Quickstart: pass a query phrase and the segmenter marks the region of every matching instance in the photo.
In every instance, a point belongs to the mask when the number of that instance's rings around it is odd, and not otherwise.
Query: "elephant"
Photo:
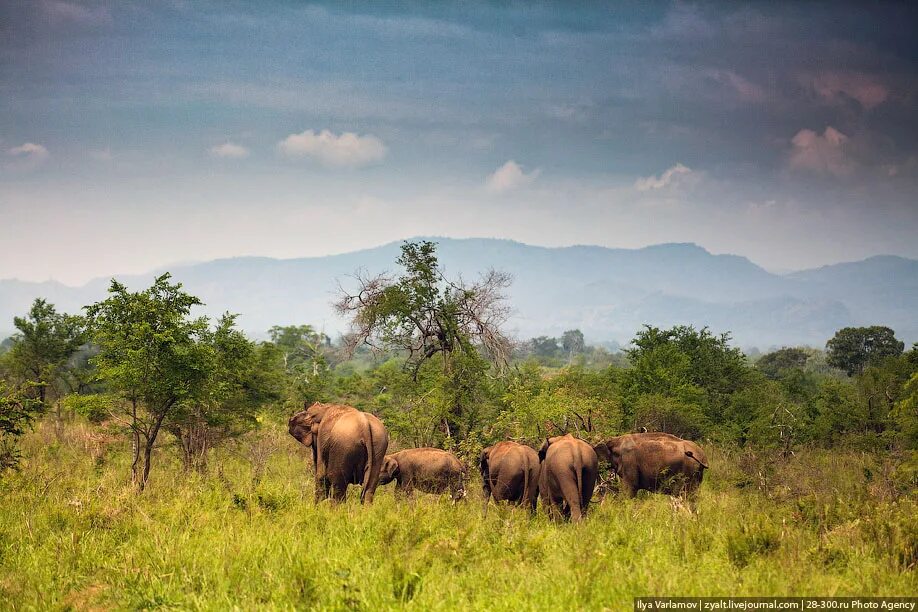
[[[540,464],[539,490],[543,505],[552,518],[565,517],[574,522],[580,521],[587,511],[597,479],[598,471],[598,457],[592,446],[568,433],[566,435],[547,438],[538,453]]]
[[[601,458],[611,463],[612,468],[621,480],[626,495],[633,498],[640,489],[672,495],[694,494],[702,482],[704,471],[709,468],[704,451],[695,443],[670,434],[658,432],[628,434],[615,437],[596,445],[594,449]]]
[[[410,495],[416,489],[426,492],[438,494],[449,491],[453,500],[457,501],[465,496],[465,481],[467,477],[467,469],[456,456],[447,451],[435,448],[417,448],[404,450],[388,455],[384,459],[379,484],[384,485],[396,480],[396,490]]]
[[[363,485],[360,497],[362,503],[372,503],[389,441],[387,429],[377,417],[349,406],[316,402],[291,417],[288,423],[288,432],[302,444],[312,449],[316,481],[316,502],[329,498],[330,490],[334,488],[333,501],[338,502],[345,500],[348,484]]]
[[[505,501],[517,505],[528,505],[533,513],[536,508],[539,483],[540,463],[538,454],[531,447],[512,441],[503,441],[482,450],[479,463],[482,477],[485,496],[484,504],[486,509],[491,496],[498,502]]]

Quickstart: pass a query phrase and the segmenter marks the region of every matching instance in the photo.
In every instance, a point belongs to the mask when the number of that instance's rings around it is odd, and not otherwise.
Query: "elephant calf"
[[[629,434],[612,438],[594,447],[598,455],[611,463],[613,469],[620,478],[626,494],[633,498],[640,489],[674,495],[693,494],[702,482],[704,470],[708,469],[707,459],[702,449],[696,443],[665,433],[653,432]]]
[[[316,474],[316,502],[328,498],[333,488],[333,501],[343,501],[346,497],[347,486],[351,484],[363,485],[360,497],[362,503],[372,502],[385,455],[388,447],[388,432],[380,420],[375,416],[345,405],[325,404],[317,402],[290,418],[287,431],[304,446],[311,447]]]
[[[540,468],[539,489],[543,505],[552,517],[564,516],[575,522],[580,520],[586,512],[594,490],[598,472],[598,457],[593,448],[585,442],[574,437],[570,434],[546,439],[538,454],[541,464]]]
[[[537,501],[540,463],[538,453],[528,446],[511,441],[504,441],[483,449],[480,458],[480,466],[485,496],[485,508],[491,496],[498,502],[503,501],[518,505],[529,505],[532,511],[535,511]]]
[[[401,451],[385,456],[380,476],[380,484],[385,485],[396,480],[396,490],[410,494],[416,489],[426,492],[439,494],[449,491],[453,500],[458,500],[465,496],[465,483],[467,471],[464,465],[450,452],[435,448],[415,448]]]

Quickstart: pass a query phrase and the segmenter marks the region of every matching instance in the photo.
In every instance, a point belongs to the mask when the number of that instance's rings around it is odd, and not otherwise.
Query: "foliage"
[[[372,347],[407,353],[407,364],[415,375],[426,360],[441,354],[447,367],[453,354],[476,351],[475,343],[497,366],[503,366],[509,357],[511,343],[501,329],[508,314],[503,292],[510,284],[510,276],[493,270],[486,273],[477,283],[470,285],[447,279],[440,270],[435,243],[423,241],[417,243],[405,242],[397,262],[404,270],[403,274],[395,278],[380,276],[373,278],[356,277],[359,285],[357,293],[351,294],[343,290],[336,305],[338,312],[350,319],[353,328],[347,340],[350,347],[366,344]]]
[[[11,345],[4,357],[10,376],[22,383],[31,383],[29,388],[41,409],[46,408],[49,392],[59,396],[69,391],[74,391],[73,372],[76,366],[71,360],[86,340],[85,323],[81,317],[58,313],[53,305],[42,299],[36,299],[25,317],[14,317],[14,325],[18,331],[11,339]]]
[[[508,314],[503,291],[511,283],[508,275],[491,270],[472,286],[448,279],[441,273],[434,242],[404,243],[398,263],[405,272],[395,279],[383,276],[370,279],[358,277],[360,287],[355,295],[342,291],[336,306],[339,313],[350,318],[352,330],[345,341],[351,350],[362,344],[407,355],[405,364],[416,382],[422,367],[436,355],[442,358],[442,378],[436,387],[439,404],[445,406],[443,425],[447,438],[457,431],[467,434],[478,420],[478,403],[489,366],[487,358],[501,371],[509,358],[511,345],[501,328]]]
[[[760,371],[767,377],[771,379],[777,379],[785,375],[791,370],[802,370],[806,365],[808,357],[807,351],[801,348],[785,348],[766,354],[759,358],[755,363],[756,368]]]
[[[201,341],[207,334],[207,319],[190,317],[191,307],[201,304],[199,299],[182,291],[181,284],[169,283],[170,275],[166,274],[156,278],[152,286],[142,291],[131,292],[122,284],[112,279],[108,298],[86,307],[94,343],[100,348],[93,360],[100,378],[105,381],[108,389],[122,399],[122,418],[133,436],[134,458],[132,465],[132,479],[142,491],[149,477],[153,449],[164,422],[177,405],[193,400],[201,385],[208,377],[209,355]],[[139,470],[141,441],[143,445],[143,469]]]
[[[7,470],[18,466],[20,455],[18,445],[18,440],[26,431],[34,419],[39,406],[39,400],[32,398],[31,394],[19,389],[8,386],[6,382],[0,379],[0,474]]]
[[[904,343],[896,339],[894,331],[887,327],[879,326],[869,327],[847,327],[840,330],[828,341],[826,346],[829,365],[843,370],[850,376],[861,373],[869,365],[877,365],[885,358],[901,355],[904,349]]]
[[[487,436],[491,442],[495,442],[508,437],[537,444],[546,437],[570,432],[585,437],[616,434],[621,426],[622,415],[614,379],[610,371],[588,371],[580,366],[571,366],[562,370],[554,376],[546,378],[537,362],[529,361],[521,365],[512,375],[503,399],[504,407]]]
[[[715,335],[706,329],[696,330],[689,326],[677,326],[667,331],[651,326],[645,326],[632,342],[633,348],[626,351],[633,367],[623,373],[622,391],[627,414],[633,416],[639,399],[642,395],[653,394],[672,398],[692,411],[698,410],[713,427],[722,423],[732,394],[748,385],[752,378],[750,369],[741,351],[729,345],[729,334]]]
[[[266,403],[280,399],[283,390],[278,380],[264,376],[256,345],[235,327],[235,315],[225,314],[218,321],[214,329],[206,329],[197,340],[204,376],[199,380],[189,396],[177,404],[167,420],[167,429],[178,439],[185,467],[203,470],[206,465],[207,451],[227,438],[241,434],[256,425],[257,411]]]

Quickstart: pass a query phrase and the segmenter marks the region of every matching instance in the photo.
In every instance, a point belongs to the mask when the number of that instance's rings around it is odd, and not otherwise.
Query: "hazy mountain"
[[[820,347],[842,325],[887,324],[909,343],[918,339],[918,261],[894,257],[879,257],[782,275],[770,273],[741,256],[712,254],[695,244],[665,244],[639,249],[616,249],[588,246],[548,248],[495,239],[438,239],[440,259],[447,273],[470,279],[491,266],[514,274],[511,297],[515,312],[511,325],[519,336],[556,335],[569,328],[580,328],[592,341],[615,340],[626,343],[643,323],[667,326],[680,323],[707,326],[716,331],[731,331],[738,344],[766,348],[774,345],[806,343]],[[329,307],[339,281],[346,284],[354,270],[364,269],[371,273],[394,270],[400,242],[335,256],[279,260],[259,257],[232,258],[172,267],[173,276],[207,303],[205,312],[216,315],[227,310],[241,314],[240,325],[255,336],[262,336],[272,324],[311,323],[333,334],[343,328]],[[52,282],[0,281],[0,321],[7,322],[0,329],[11,329],[12,317],[25,311],[34,296],[46,297],[65,311],[72,311],[105,295],[109,279],[98,279],[76,289]],[[149,284],[153,274],[118,277],[136,289]]]

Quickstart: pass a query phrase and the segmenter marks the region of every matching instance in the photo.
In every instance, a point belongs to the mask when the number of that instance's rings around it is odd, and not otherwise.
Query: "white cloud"
[[[249,150],[244,146],[228,142],[227,142],[222,144],[211,147],[209,151],[212,156],[224,158],[239,159],[247,157],[249,154]]]
[[[646,191],[662,189],[674,183],[681,176],[689,175],[694,171],[679,162],[658,176],[641,177],[636,180],[634,186],[639,191]]]
[[[43,145],[27,142],[19,146],[11,148],[7,151],[7,155],[13,158],[13,161],[8,164],[8,167],[14,170],[30,170],[44,163],[51,155]]]
[[[339,136],[325,129],[318,133],[312,130],[307,130],[301,133],[290,135],[278,144],[279,150],[288,157],[309,157],[328,166],[341,167],[360,167],[381,161],[389,151],[386,145],[377,137],[369,134],[363,136],[350,132],[343,132]]]
[[[837,176],[843,176],[849,174],[853,168],[853,164],[846,154],[845,150],[848,137],[829,125],[821,136],[811,129],[802,129],[792,139],[792,150],[790,154],[789,163],[792,168],[809,171],[819,174],[829,174]]]
[[[524,172],[521,166],[513,160],[509,160],[487,177],[486,184],[486,189],[493,193],[503,193],[523,186],[532,183],[541,173],[541,169],[536,169],[528,173]]]

